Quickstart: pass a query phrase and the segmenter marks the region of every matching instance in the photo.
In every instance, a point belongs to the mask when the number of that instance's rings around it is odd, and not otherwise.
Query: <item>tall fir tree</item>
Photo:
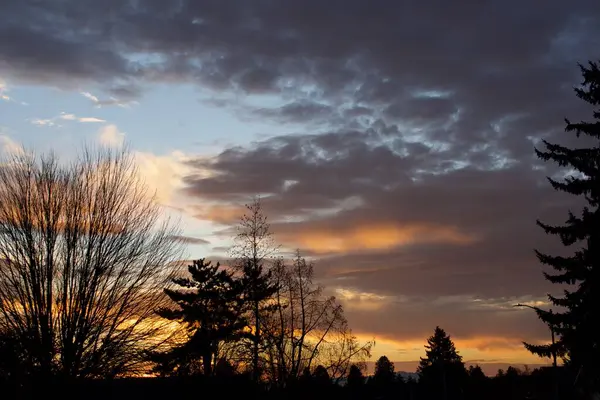
[[[580,246],[571,256],[554,256],[535,251],[540,262],[553,268],[555,273],[544,273],[545,278],[553,284],[562,285],[570,285],[561,298],[549,295],[550,302],[559,308],[559,311],[536,310],[540,319],[550,326],[558,337],[555,344],[543,345],[525,344],[526,348],[533,353],[543,357],[549,357],[555,352],[562,355],[567,363],[579,377],[579,383],[593,384],[594,377],[600,376],[600,335],[595,323],[600,320],[600,150],[600,71],[597,63],[590,62],[587,66],[579,65],[584,79],[581,86],[575,89],[576,95],[594,108],[593,113],[593,121],[572,123],[567,118],[565,131],[575,134],[577,138],[585,137],[593,143],[586,147],[570,148],[544,141],[545,151],[535,150],[538,157],[545,161],[551,161],[566,169],[570,175],[563,180],[558,180],[548,177],[549,182],[555,190],[581,197],[586,204],[579,215],[569,211],[567,220],[563,226],[553,226],[537,221],[538,225],[548,234],[558,236],[564,246]],[[598,391],[598,381],[594,383]]]
[[[197,360],[201,361],[203,375],[211,375],[220,343],[238,338],[247,324],[241,313],[242,296],[244,288],[240,280],[234,279],[233,273],[221,268],[218,262],[215,266],[209,261],[202,259],[194,261],[188,268],[191,278],[176,278],[172,281],[179,289],[166,288],[165,293],[170,299],[177,304],[176,308],[161,308],[156,312],[164,318],[183,323],[188,331],[188,340],[165,353],[153,355],[155,359],[159,364],[158,370],[163,373],[171,373],[177,369],[181,375],[194,372],[193,365]]]
[[[440,327],[436,327],[433,335],[427,341],[425,358],[421,358],[417,372],[419,373],[420,380],[431,396],[441,396],[443,400],[463,398],[463,388],[466,380],[467,374],[462,358],[458,353],[450,336]]]

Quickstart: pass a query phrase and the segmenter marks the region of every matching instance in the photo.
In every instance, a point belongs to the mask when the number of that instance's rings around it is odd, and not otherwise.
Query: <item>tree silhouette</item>
[[[38,376],[89,377],[111,377],[139,372],[144,365],[147,352],[156,346],[156,337],[163,326],[153,311],[164,298],[162,289],[170,276],[170,263],[180,256],[180,243],[174,239],[179,232],[167,222],[160,222],[160,207],[138,176],[133,157],[124,150],[117,152],[105,149],[94,152],[86,150],[72,163],[63,164],[52,154],[39,157],[25,153],[14,155],[1,162],[0,177],[0,334],[7,335],[20,345],[15,360],[24,360],[22,366]]]
[[[297,250],[295,259],[287,264],[280,260],[276,261],[272,270],[273,282],[277,288],[272,300],[275,312],[271,313],[263,318],[263,338],[269,345],[265,359],[270,379],[284,386],[288,381],[297,379],[305,366],[310,368],[319,364],[325,367],[333,380],[337,380],[346,374],[351,362],[358,362],[368,355],[370,343],[361,346],[351,332],[344,316],[342,307],[333,296],[327,296],[324,292],[323,287],[314,282],[314,273],[313,264],[305,260]]]
[[[395,369],[393,362],[390,361],[387,356],[383,355],[376,361],[374,374],[368,381],[370,389],[377,397],[384,398],[391,398],[397,391],[397,384]]]
[[[244,297],[246,306],[250,315],[251,331],[250,335],[251,341],[251,361],[253,378],[257,380],[261,378],[262,372],[260,360],[262,339],[262,321],[266,314],[274,311],[275,306],[266,302],[277,292],[277,285],[273,283],[272,272],[265,263],[274,257],[277,247],[274,243],[267,217],[263,211],[260,198],[256,198],[253,203],[246,205],[246,212],[241,218],[237,228],[238,232],[231,252],[236,261],[234,265],[242,274],[241,281],[244,288]]]
[[[364,384],[365,378],[360,367],[353,363],[350,367],[349,372],[347,378],[347,384],[349,388],[354,389],[361,388]]]
[[[365,378],[363,374],[362,370],[357,364],[352,364],[349,369],[348,373],[345,387],[349,398],[354,399],[362,399],[366,398],[365,388],[366,390],[365,382]]]
[[[392,383],[395,379],[395,368],[393,362],[390,361],[387,356],[383,355],[376,361],[375,366],[375,371],[373,377],[375,381],[384,383]]]
[[[418,369],[420,380],[427,387],[428,391],[432,391],[446,399],[461,398],[462,392],[466,376],[466,370],[462,361],[462,357],[456,352],[455,346],[450,337],[442,328],[436,327],[433,335],[427,341],[425,358],[421,358]]]
[[[488,378],[487,378],[479,365],[474,366],[472,364],[468,369],[468,399],[478,399],[485,398],[487,390]]]
[[[487,379],[480,366],[478,365],[474,365],[476,366],[471,365],[468,370],[468,374],[470,379],[479,380],[483,380]]]
[[[322,365],[318,365],[313,372],[312,375],[313,380],[317,385],[324,386],[331,384],[331,380],[328,372],[326,368]]]
[[[600,376],[600,337],[597,332],[596,323],[600,318],[600,221],[600,117],[600,110],[596,109],[593,113],[594,121],[573,123],[567,119],[565,131],[573,133],[578,139],[586,138],[581,148],[570,148],[544,141],[545,151],[535,150],[538,157],[545,161],[552,161],[567,169],[568,176],[561,181],[548,176],[549,182],[555,190],[581,197],[587,203],[579,216],[569,211],[567,220],[563,226],[553,226],[537,221],[538,225],[548,234],[557,235],[565,247],[576,245],[582,246],[570,256],[554,256],[535,251],[540,262],[553,268],[555,273],[544,273],[545,278],[553,284],[570,285],[574,290],[565,289],[563,297],[549,296],[550,301],[562,310],[553,312],[536,309],[540,319],[549,325],[557,335],[558,339],[555,344],[543,345],[525,344],[526,348],[533,353],[546,358],[557,352],[565,357],[568,365],[578,372],[579,382],[584,385],[593,384],[598,391],[598,382],[591,382],[594,377]],[[600,71],[597,63],[590,62],[588,66],[580,66],[583,77],[582,86],[575,89],[577,96],[594,107],[600,105]]]
[[[241,299],[243,288],[241,282],[233,278],[233,273],[221,268],[219,263],[214,265],[209,261],[201,259],[194,261],[188,268],[191,278],[175,278],[171,280],[179,289],[164,289],[167,296],[178,305],[177,309],[161,307],[157,312],[160,316],[169,320],[181,322],[185,325],[189,335],[185,343],[176,346],[168,352],[157,356],[160,361],[160,372],[169,373],[176,369],[183,368],[190,372],[190,363],[202,359],[202,370],[205,376],[211,375],[220,343],[229,340],[239,337],[246,323],[241,314]]]

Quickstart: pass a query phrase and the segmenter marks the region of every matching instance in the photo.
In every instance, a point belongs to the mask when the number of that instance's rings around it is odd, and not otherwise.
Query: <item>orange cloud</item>
[[[361,249],[366,250],[383,250],[405,245],[421,243],[447,243],[463,245],[474,242],[476,238],[470,235],[460,232],[457,228],[453,227],[431,224],[412,224],[400,226],[389,224],[381,224],[377,225],[365,226],[340,231],[324,230],[296,232],[289,232],[283,235],[284,243],[308,249],[318,253],[343,252]]]
[[[346,309],[354,309],[364,311],[377,311],[387,306],[394,299],[388,296],[379,295],[375,293],[363,292],[358,292],[352,289],[342,288],[335,288],[335,296],[341,301]]]
[[[245,207],[241,206],[227,205],[222,205],[214,204],[216,205],[200,206],[193,206],[194,217],[200,219],[218,223],[227,224],[237,221],[239,221],[240,218],[246,211]]]

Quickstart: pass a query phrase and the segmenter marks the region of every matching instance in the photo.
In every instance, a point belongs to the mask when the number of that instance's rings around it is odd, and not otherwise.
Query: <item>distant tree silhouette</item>
[[[314,382],[319,385],[324,386],[322,385],[327,385],[331,383],[331,379],[327,370],[323,365],[318,365],[315,369],[312,375]]]
[[[263,319],[270,313],[274,311],[275,307],[267,302],[277,292],[277,285],[273,283],[272,272],[267,263],[273,259],[278,248],[274,243],[267,217],[263,211],[260,198],[256,198],[251,204],[246,205],[246,212],[240,219],[234,245],[230,251],[235,260],[234,265],[242,274],[241,281],[244,288],[244,297],[249,316],[251,331],[250,335],[251,341],[251,360],[253,379],[258,380],[262,377],[261,353],[263,341],[262,330]]]
[[[468,369],[468,381],[467,398],[475,400],[484,398],[489,390],[488,384],[490,380],[487,378],[479,365],[473,366],[472,364]]]
[[[555,344],[543,345],[525,344],[526,348],[533,353],[546,358],[557,352],[565,356],[568,365],[578,372],[578,384],[585,386],[593,386],[595,391],[599,391],[600,363],[600,337],[595,326],[600,317],[600,206],[600,108],[600,71],[597,63],[590,62],[588,66],[579,65],[584,78],[581,87],[575,89],[576,95],[585,102],[596,108],[593,112],[594,121],[573,123],[567,119],[565,131],[573,133],[578,138],[585,138],[580,147],[572,148],[550,143],[544,140],[545,151],[535,150],[538,157],[545,161],[552,161],[565,169],[569,177],[559,180],[551,177],[547,178],[554,189],[580,197],[587,203],[579,216],[569,211],[567,220],[563,226],[553,226],[537,221],[538,225],[548,234],[558,236],[564,246],[581,246],[570,256],[552,256],[535,251],[540,262],[553,268],[555,273],[544,273],[546,279],[552,283],[562,285],[570,285],[575,289],[566,289],[562,297],[549,296],[550,301],[562,311],[552,311],[536,310],[538,316],[554,330],[558,337]]]
[[[105,149],[96,151],[85,150],[74,162],[62,163],[52,154],[37,157],[28,153],[19,153],[2,160],[0,171],[0,330],[20,344],[15,360],[25,361],[21,366],[37,376],[90,377],[110,377],[139,372],[144,365],[146,352],[156,346],[156,335],[163,326],[153,311],[164,298],[162,290],[170,275],[170,263],[179,257],[181,243],[174,239],[180,232],[168,222],[160,222],[160,207],[138,176],[133,157],[126,150],[118,151]]]
[[[418,369],[421,384],[426,386],[431,395],[440,396],[443,400],[452,399],[457,399],[463,397],[463,390],[467,374],[461,357],[456,350],[455,346],[450,337],[442,328],[436,327],[434,334],[427,341],[425,358],[421,358]]]
[[[509,366],[506,371],[504,375],[506,378],[513,379],[517,377],[522,375],[522,371],[519,369],[513,366]]]
[[[322,287],[314,282],[313,264],[305,260],[297,250],[296,257],[289,265],[280,260],[276,261],[272,270],[273,282],[277,288],[272,300],[276,310],[263,319],[263,336],[268,345],[266,360],[271,379],[284,386],[288,381],[297,379],[304,367],[312,368],[315,364],[320,364],[326,368],[331,378],[337,380],[347,374],[350,363],[363,361],[369,355],[370,343],[360,345],[349,329],[342,307],[333,296],[325,295]]]
[[[374,393],[379,398],[389,399],[387,398],[397,397],[398,393],[398,383],[393,362],[391,362],[387,356],[383,355],[376,361],[374,374],[369,380],[370,391]]]
[[[417,380],[412,376],[409,376],[406,380],[405,385],[406,387],[404,399],[405,398],[409,400],[416,400],[418,395],[418,389],[419,385]]]
[[[346,384],[345,388],[347,393],[347,397],[353,399],[363,399],[367,397],[365,382],[365,377],[362,370],[360,366],[355,364],[351,364],[347,377]]]
[[[365,378],[361,369],[357,364],[351,364],[347,378],[347,386],[354,389],[359,388],[363,386],[365,382]]]
[[[487,379],[487,378],[479,365],[474,365],[476,366],[471,365],[468,370],[468,372],[469,378],[477,380],[483,380]]]
[[[391,362],[387,356],[383,355],[376,361],[375,365],[375,369],[374,373],[373,378],[376,381],[390,383],[395,380],[395,368],[393,362]]]
[[[219,262],[215,265],[200,258],[187,267],[191,278],[173,278],[172,283],[176,285],[178,289],[166,288],[165,293],[170,299],[177,304],[177,308],[162,307],[156,311],[162,317],[172,321],[181,322],[186,330],[188,335],[184,343],[176,346],[164,354],[160,354],[154,357],[160,363],[159,370],[162,374],[171,373],[177,369],[191,373],[191,363],[201,360],[203,374],[212,375],[212,368],[219,346],[222,342],[239,338],[246,323],[241,310],[243,287],[241,282],[233,278],[233,272],[221,268]]]

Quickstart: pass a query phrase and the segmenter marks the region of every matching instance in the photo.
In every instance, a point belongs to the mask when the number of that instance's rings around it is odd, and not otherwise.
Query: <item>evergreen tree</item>
[[[467,374],[461,357],[456,350],[455,346],[450,337],[442,328],[436,327],[434,334],[427,341],[425,358],[421,358],[418,370],[420,377],[420,381],[427,390],[437,392],[431,394],[441,395],[444,400],[448,399],[461,398],[463,388]]]
[[[459,365],[463,367],[462,358],[455,349],[455,346],[450,337],[442,328],[436,327],[434,334],[427,340],[426,351],[426,357],[421,359],[417,372],[421,373],[430,367],[436,365]]]
[[[364,384],[365,378],[360,368],[356,364],[352,364],[350,368],[347,378],[347,384],[348,388],[352,389],[356,389],[361,388]]]
[[[194,373],[193,363],[201,359],[202,370],[205,375],[211,375],[213,362],[221,342],[233,339],[239,336],[246,325],[246,321],[242,318],[240,308],[243,287],[240,281],[234,279],[232,273],[220,268],[220,264],[212,265],[211,261],[195,260],[188,268],[191,278],[176,278],[171,281],[180,289],[165,289],[166,295],[177,304],[178,308],[161,308],[156,312],[161,316],[170,320],[182,322],[188,330],[188,340],[183,344],[175,347],[165,354],[159,354],[154,357],[160,363],[159,370],[164,373],[169,373],[177,369],[182,373]]]
[[[272,271],[264,264],[272,258],[277,248],[273,242],[272,234],[267,218],[262,209],[260,199],[256,198],[252,204],[246,205],[247,212],[241,217],[236,238],[236,242],[232,249],[232,255],[236,260],[235,266],[242,272],[241,282],[244,289],[245,308],[249,315],[250,326],[251,330],[250,337],[252,345],[251,354],[253,380],[258,380],[261,375],[260,356],[262,339],[261,325],[267,313],[274,311],[277,305],[267,303],[277,291],[278,287],[274,281]]]
[[[369,385],[378,398],[382,398],[385,399],[395,397],[398,388],[396,384],[397,382],[394,364],[384,355],[377,360],[375,364],[375,371],[373,377],[369,381]]]
[[[537,221],[538,225],[548,234],[558,236],[564,246],[581,246],[570,256],[554,256],[535,251],[540,262],[553,268],[555,273],[544,273],[546,279],[552,283],[560,285],[570,285],[561,298],[549,295],[550,302],[561,309],[558,311],[547,311],[536,309],[538,316],[551,327],[558,339],[554,344],[544,345],[524,344],[529,351],[542,357],[549,357],[557,353],[562,356],[579,376],[579,383],[589,384],[589,378],[600,376],[599,360],[600,356],[600,336],[594,324],[600,319],[600,217],[600,109],[597,108],[600,103],[600,71],[597,63],[590,62],[587,67],[580,65],[583,78],[582,86],[575,89],[576,95],[585,102],[596,108],[593,112],[593,121],[573,123],[567,119],[565,131],[574,133],[577,138],[585,137],[591,144],[586,147],[570,148],[544,141],[545,151],[535,150],[538,157],[545,161],[551,161],[566,169],[569,174],[563,181],[547,177],[554,190],[565,192],[582,198],[586,204],[579,215],[569,211],[565,225],[553,226]]]
[[[390,383],[394,382],[395,378],[395,368],[393,362],[390,361],[387,356],[383,355],[376,361],[375,368],[374,376],[373,377],[376,382],[385,383]]]

